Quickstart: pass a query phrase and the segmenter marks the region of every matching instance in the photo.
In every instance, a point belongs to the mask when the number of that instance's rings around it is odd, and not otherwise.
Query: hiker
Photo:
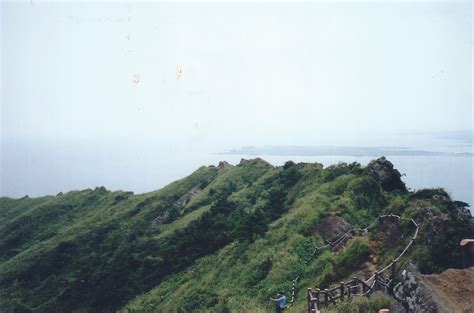
[[[282,313],[284,310],[286,306],[286,298],[284,294],[284,291],[280,291],[275,299],[271,298],[270,299],[270,300],[278,302],[276,306],[276,313]]]

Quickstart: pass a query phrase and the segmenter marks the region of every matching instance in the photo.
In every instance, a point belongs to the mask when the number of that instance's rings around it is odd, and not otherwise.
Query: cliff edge
[[[474,291],[474,267],[466,269],[449,269],[439,274],[431,274],[427,275],[421,274],[413,264],[409,264],[406,268],[403,276],[403,280],[395,286],[394,291],[395,296],[404,306],[410,312],[417,312],[421,313],[425,312],[436,313],[470,313],[474,312],[474,303],[473,299]]]

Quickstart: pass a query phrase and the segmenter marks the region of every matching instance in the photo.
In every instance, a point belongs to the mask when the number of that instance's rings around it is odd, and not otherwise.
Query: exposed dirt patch
[[[372,243],[367,237],[363,236],[360,236],[349,239],[342,248],[333,254],[337,255],[345,251],[346,249],[351,243],[354,239],[354,238],[358,238],[360,240],[365,241],[371,244],[372,250],[367,261],[361,264],[358,269],[354,274],[355,277],[362,279],[368,279],[377,269],[377,260],[375,256],[374,246]]]
[[[375,265],[372,261],[367,261],[362,264],[359,269],[355,274],[355,277],[366,280],[372,276],[377,269]]]
[[[432,289],[433,295],[437,297],[442,307],[448,310],[440,310],[440,312],[452,312],[447,308],[452,308],[454,312],[474,312],[474,266],[469,269],[462,270],[456,269],[449,269],[437,275],[423,275],[424,282],[427,288]]]
[[[413,265],[409,265],[406,269],[406,274],[403,281],[397,285],[394,289],[396,297],[403,302],[410,312],[430,312],[449,313],[453,312],[466,313],[474,313],[474,267],[462,270],[456,269],[449,269],[439,274],[424,275],[419,273]]]

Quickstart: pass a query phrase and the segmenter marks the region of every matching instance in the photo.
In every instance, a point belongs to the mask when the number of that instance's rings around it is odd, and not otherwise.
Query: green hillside
[[[388,264],[410,238],[412,230],[408,224],[390,226],[374,223],[380,214],[391,213],[414,219],[421,224],[419,239],[402,261],[415,261],[424,273],[439,272],[447,268],[459,267],[461,261],[458,246],[460,239],[474,235],[470,214],[465,203],[452,201],[443,189],[408,191],[391,163],[381,158],[364,167],[356,163],[324,167],[319,163],[295,164],[290,161],[281,167],[275,167],[261,159],[243,160],[237,167],[222,163],[218,166],[202,167],[187,177],[154,192],[138,195],[122,191],[110,192],[103,187],[38,198],[0,198],[0,312],[175,312],[268,312],[274,308],[268,298],[280,290],[290,293],[293,278],[299,275],[297,299],[289,311],[300,312],[305,307],[306,287],[324,287],[361,273],[369,258],[378,260],[374,266],[378,268]],[[313,247],[324,244],[324,235],[320,226],[333,216],[353,226],[373,225],[368,238],[353,238],[337,254],[323,249],[307,261]],[[387,298],[368,300],[359,300],[349,305],[370,307],[370,302],[385,302]]]

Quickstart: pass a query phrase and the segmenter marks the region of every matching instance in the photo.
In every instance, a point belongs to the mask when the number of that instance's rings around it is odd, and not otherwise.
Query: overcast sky
[[[15,144],[24,143],[26,153],[41,141],[52,145],[70,143],[91,147],[117,145],[131,148],[139,142],[186,151],[191,146],[216,151],[247,145],[278,144],[370,144],[369,136],[383,137],[393,133],[472,129],[472,10],[470,2],[391,2],[337,3],[329,2],[286,4],[282,3],[188,4],[79,3],[30,1],[19,3],[1,2],[1,109],[2,155],[12,155]],[[94,147],[101,158],[114,158],[111,154]]]

